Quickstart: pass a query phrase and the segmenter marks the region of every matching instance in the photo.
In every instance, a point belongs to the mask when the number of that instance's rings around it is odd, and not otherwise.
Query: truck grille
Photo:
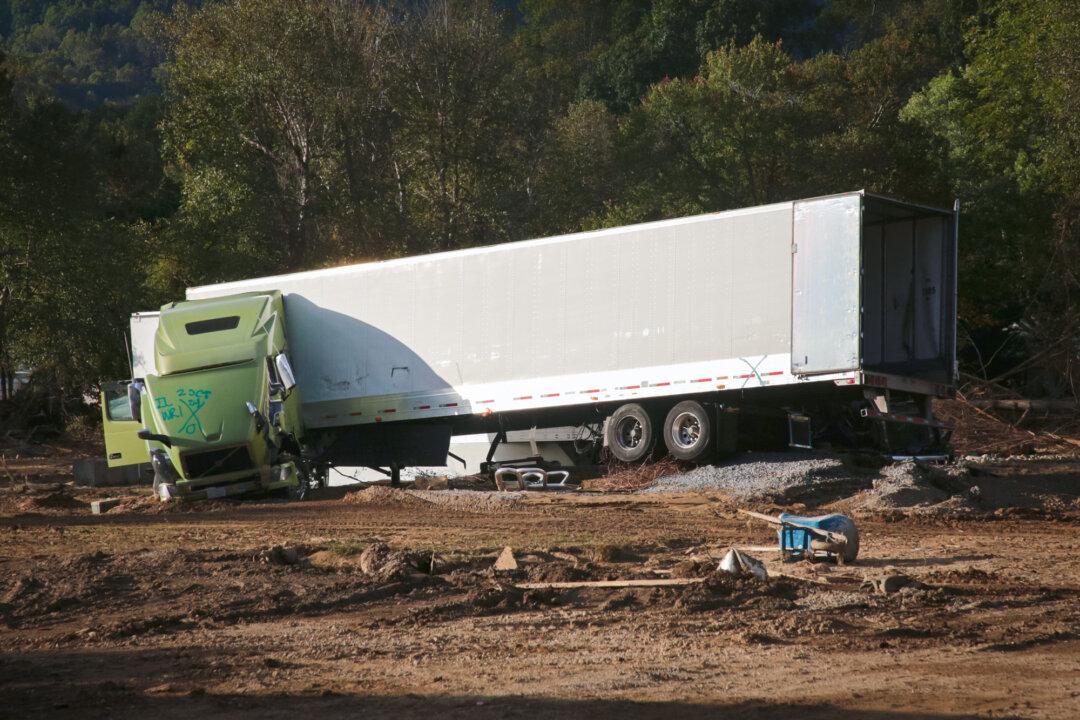
[[[181,458],[186,476],[191,479],[255,469],[246,445],[242,445],[206,451],[181,453]]]

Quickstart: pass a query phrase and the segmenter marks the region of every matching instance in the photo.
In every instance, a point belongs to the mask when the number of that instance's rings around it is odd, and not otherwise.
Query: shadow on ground
[[[202,686],[230,683],[229,667],[212,661],[224,656],[208,653],[195,658],[177,650],[49,651],[0,654],[0,717],[24,718],[132,718],[162,720],[201,718],[257,717],[290,720],[309,717],[378,719],[441,718],[468,720],[575,718],[594,720],[637,718],[661,720],[714,720],[750,718],[772,720],[975,720],[976,715],[856,709],[830,704],[801,704],[748,701],[730,703],[665,701],[649,702],[596,699],[568,699],[528,696],[440,695],[436,685],[417,693],[381,694],[361,691],[341,692],[320,688],[317,672],[284,693],[274,688],[270,669],[243,692],[207,693]],[[323,685],[348,682],[348,677],[321,678]]]

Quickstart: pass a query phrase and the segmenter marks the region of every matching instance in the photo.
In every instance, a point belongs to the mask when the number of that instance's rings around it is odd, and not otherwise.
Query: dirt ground
[[[989,465],[973,476],[983,489],[972,497],[998,497],[995,506],[869,511],[859,496],[800,498],[811,505],[753,505],[756,510],[813,513],[841,507],[855,515],[863,538],[855,565],[780,563],[774,551],[750,550],[770,568],[767,582],[713,572],[727,547],[772,547],[776,537],[765,524],[737,515],[740,504],[718,493],[675,495],[429,492],[412,494],[380,487],[298,503],[272,501],[160,506],[142,489],[77,490],[68,485],[58,460],[8,461],[0,491],[0,718],[414,717],[485,718],[805,718],[897,720],[916,718],[1078,718],[1080,706],[1080,462]],[[700,577],[687,585],[604,589],[518,589],[523,582]],[[120,495],[125,503],[102,516],[89,514],[88,500]],[[504,545],[512,547],[520,568],[499,573],[491,568]],[[895,592],[883,593],[867,581],[894,575]]]

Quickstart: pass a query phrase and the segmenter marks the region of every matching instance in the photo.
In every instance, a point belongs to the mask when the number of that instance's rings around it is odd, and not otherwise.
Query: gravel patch
[[[719,490],[740,498],[763,498],[783,496],[795,488],[802,490],[820,483],[832,485],[840,481],[858,482],[866,477],[866,473],[848,468],[838,457],[815,453],[780,452],[776,453],[740,453],[719,465],[698,467],[685,473],[661,477],[652,485],[642,491],[648,493],[671,492],[697,492]]]
[[[495,513],[520,508],[524,499],[524,493],[493,492],[470,490],[451,490],[437,491],[413,490],[383,486],[373,486],[348,494],[344,499],[345,503],[423,508],[433,505],[448,509],[479,513]]]

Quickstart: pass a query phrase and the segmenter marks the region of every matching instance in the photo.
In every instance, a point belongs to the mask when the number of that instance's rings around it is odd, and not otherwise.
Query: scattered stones
[[[344,497],[343,502],[354,504],[369,504],[383,506],[397,506],[415,508],[431,508],[437,506],[451,510],[478,513],[493,513],[516,509],[521,506],[524,493],[496,493],[474,490],[408,490],[376,485],[357,491],[350,492]]]
[[[754,453],[745,452],[728,459],[716,466],[702,466],[684,473],[663,476],[642,492],[685,492],[721,490],[740,498],[761,498],[782,496],[793,488],[820,481],[863,480],[865,473],[846,467],[838,457],[813,453],[783,452]]]

